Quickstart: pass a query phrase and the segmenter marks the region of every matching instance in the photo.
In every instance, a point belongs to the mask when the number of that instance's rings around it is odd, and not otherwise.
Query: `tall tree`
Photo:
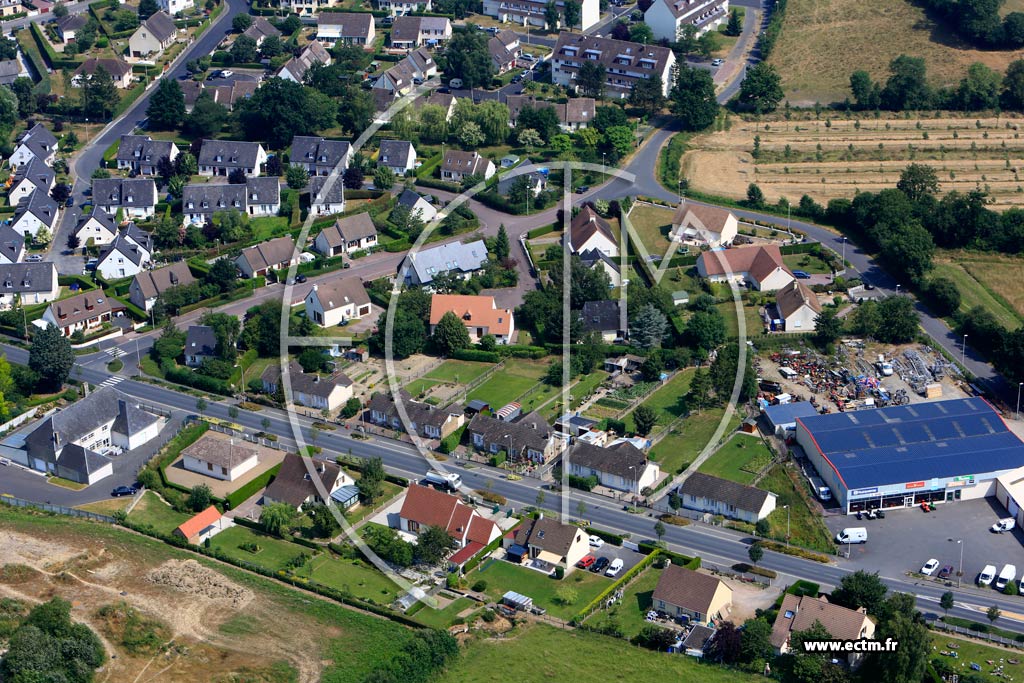
[[[144,21],[160,10],[159,6],[156,0],[140,0],[138,8],[138,19]]]
[[[499,263],[503,263],[509,258],[511,251],[510,241],[504,224],[500,224],[493,251]]]
[[[337,108],[329,98],[321,93],[293,82],[278,78],[273,78],[263,84],[253,95],[242,103],[237,117],[247,138],[266,141],[271,148],[280,149],[286,147],[295,135],[310,135],[333,124],[337,117]]]
[[[439,352],[446,357],[455,352],[469,347],[471,343],[468,331],[463,322],[453,311],[446,311],[435,327],[433,334],[433,341]]]
[[[859,70],[852,73],[850,79],[850,86],[857,108],[863,110],[870,110],[877,109],[880,104],[880,86],[873,80],[868,72],[863,70]]]
[[[1017,59],[1008,64],[1003,80],[1003,87],[1001,99],[1004,108],[1016,111],[1024,110],[1024,59]]]
[[[712,382],[709,372],[703,368],[697,368],[692,378],[687,396],[687,403],[691,406],[696,409],[699,415],[702,408],[708,406],[711,400]]]
[[[668,333],[668,322],[664,314],[652,304],[647,304],[638,310],[630,323],[629,329],[631,343],[641,349],[648,350],[660,346]]]
[[[560,20],[560,16],[557,4],[554,0],[550,0],[545,6],[544,13],[544,17],[546,28],[550,31],[556,30],[559,26]]]
[[[604,93],[606,76],[606,69],[603,64],[599,64],[592,60],[585,60],[578,70],[576,82],[579,89],[582,95],[598,99],[602,98]]]
[[[831,593],[832,602],[851,609],[865,608],[869,614],[878,614],[884,602],[887,591],[885,584],[881,580],[877,572],[871,573],[863,570],[859,570],[853,573],[846,575],[841,579],[840,586]]]
[[[773,649],[770,640],[772,627],[765,618],[755,618],[745,622],[741,632],[740,655],[739,660],[746,663],[751,663],[770,659]]]
[[[996,108],[999,104],[1000,94],[1002,85],[1000,75],[983,63],[978,62],[969,65],[966,77],[961,80],[956,92],[956,98],[961,109],[968,111],[976,111]]]
[[[417,561],[427,564],[437,564],[454,546],[455,542],[444,527],[436,526],[427,526],[418,536],[414,551]]]
[[[465,88],[476,88],[489,85],[492,76],[495,70],[494,64],[490,56],[486,34],[475,30],[473,26],[469,26],[466,30],[456,32],[450,41],[446,50],[447,59],[445,72],[448,78],[460,78],[463,82]]]
[[[285,502],[274,502],[263,506],[259,520],[260,523],[269,534],[283,536],[288,532],[290,526],[294,520],[296,512],[294,507]]]
[[[565,22],[565,27],[571,31],[573,28],[580,24],[582,16],[582,10],[581,3],[576,0],[565,0],[563,7],[563,14]]]
[[[774,66],[764,62],[760,62],[754,66],[749,68],[740,88],[739,99],[741,104],[758,114],[764,114],[775,110],[783,99],[784,93],[781,84],[781,78]]]
[[[385,476],[381,458],[377,457],[372,457],[363,461],[363,468],[361,473],[361,477],[357,482],[360,498],[367,504],[372,504],[383,492],[383,484]]]
[[[883,107],[896,111],[910,110],[927,108],[932,104],[933,94],[927,82],[926,67],[924,58],[900,55],[890,62],[890,75],[881,93],[881,103]]]
[[[227,109],[222,105],[216,102],[208,90],[200,94],[195,103],[192,111],[184,121],[184,131],[199,138],[211,137],[222,130],[229,117]]]
[[[642,436],[648,435],[654,427],[657,421],[657,412],[651,407],[646,404],[640,404],[633,412],[633,419],[636,432]]]
[[[814,334],[815,342],[820,346],[825,347],[835,343],[842,334],[842,321],[838,316],[835,308],[826,308],[817,315],[815,321],[815,329]]]
[[[640,80],[635,83],[627,101],[648,115],[654,114],[664,106],[665,100],[663,93],[663,83],[660,75],[655,74],[650,78]]]
[[[110,73],[102,65],[96,67],[92,76],[85,79],[82,85],[82,109],[85,116],[94,120],[102,121],[109,118],[119,98],[115,84]]]
[[[149,128],[157,130],[175,130],[183,124],[186,115],[184,95],[177,80],[169,78],[162,78],[151,98],[146,112]]]
[[[940,186],[936,172],[932,165],[912,163],[902,171],[896,187],[906,195],[914,203],[927,196],[933,196],[937,194]]]
[[[69,340],[59,328],[49,325],[34,334],[30,348],[29,357],[29,368],[38,374],[40,381],[40,389],[47,391],[58,391],[63,385],[69,376],[75,360],[75,356]]]
[[[730,12],[730,16],[725,31],[724,31],[726,35],[732,37],[738,37],[742,31],[742,21],[736,8],[732,8]]]
[[[693,68],[684,64],[680,66],[675,85],[671,93],[671,110],[685,130],[695,131],[705,129],[713,123],[718,114],[719,106],[716,99],[715,86],[710,73],[704,69]]]

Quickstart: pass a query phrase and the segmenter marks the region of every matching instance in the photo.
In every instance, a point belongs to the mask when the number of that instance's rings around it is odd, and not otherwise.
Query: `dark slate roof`
[[[261,177],[259,178],[247,178],[246,184],[214,183],[201,183],[186,185],[183,191],[183,210],[189,213],[213,213],[234,208],[244,213],[249,202],[275,204],[280,201],[280,180],[275,177]]]
[[[327,399],[337,386],[347,387],[353,384],[352,380],[346,375],[340,372],[330,375],[316,373],[306,374],[297,362],[291,361],[289,365],[289,381],[293,392],[299,392]],[[271,393],[276,390],[282,375],[280,364],[271,364],[266,368],[261,376],[262,380],[273,388]]]
[[[324,229],[324,236],[329,246],[334,247],[342,245],[345,240],[354,241],[377,235],[377,231],[372,219],[368,213],[364,212],[339,219],[331,226]]]
[[[62,32],[73,31],[83,28],[88,22],[88,17],[84,13],[80,14],[70,14],[60,17],[55,20],[55,24]]]
[[[167,140],[153,140],[149,136],[135,135],[122,135],[115,160],[156,164],[160,159],[165,157],[170,158],[175,143]]]
[[[294,240],[290,237],[285,236],[272,239],[247,248],[243,249],[240,258],[244,258],[254,272],[269,267],[275,267],[279,264],[287,262],[293,259],[297,250]]]
[[[449,415],[457,415],[462,413],[462,409],[457,406],[451,406],[447,408],[437,408],[425,403],[416,402],[406,390],[400,388],[400,394],[407,414],[412,423],[419,427],[430,425],[440,427],[447,419]],[[377,392],[373,394],[370,401],[367,405],[368,410],[378,412],[386,416],[389,421],[400,416],[390,395]]]
[[[620,317],[620,302],[616,300],[603,300],[601,301],[589,301],[584,303],[581,315],[584,331],[617,331],[623,329]]]
[[[117,233],[117,225],[115,221],[115,217],[98,207],[94,207],[91,214],[83,214],[80,218],[78,224],[75,229],[76,233],[88,222],[92,219],[109,229],[111,233]]]
[[[683,648],[703,651],[706,645],[716,632],[715,629],[703,625],[695,624],[689,633],[682,643]]]
[[[57,147],[58,142],[55,136],[42,123],[38,123],[23,134],[19,139],[19,143],[24,143],[30,141],[43,148],[52,151]]]
[[[319,12],[317,16],[317,26],[341,26],[341,38],[357,38],[368,39],[372,27],[374,22],[373,15],[365,12],[361,13]]]
[[[199,356],[214,356],[217,341],[216,336],[212,327],[201,325],[193,325],[188,328],[185,341],[184,352],[186,356],[192,355]]]
[[[480,433],[486,443],[507,444],[511,440],[513,450],[517,453],[521,453],[525,447],[540,452],[544,451],[553,432],[552,427],[535,411],[522,417],[515,422],[508,422],[482,414],[477,414],[471,421],[468,428],[471,433]]]
[[[691,570],[671,563],[664,569],[653,594],[654,600],[662,600],[671,605],[701,613],[705,619],[709,616],[708,611],[719,587],[722,583],[718,578]]]
[[[60,466],[78,473],[87,481],[90,475],[111,463],[111,459],[76,444],[70,444],[62,450],[59,460]]]
[[[150,255],[148,246],[150,241],[146,238],[141,245],[135,240],[129,238],[127,230],[118,233],[113,242],[105,247],[99,258],[99,263],[103,263],[106,259],[116,252],[121,254],[130,260],[134,265],[140,265],[149,259]]]
[[[13,262],[17,262],[25,250],[25,238],[9,225],[5,224],[0,224],[0,253],[9,260]]]
[[[186,262],[180,261],[158,269],[148,270],[137,274],[134,278],[143,296],[147,299],[161,294],[171,287],[175,286],[192,284],[196,281]]]
[[[9,59],[7,60],[0,60],[0,83],[7,84],[13,83],[22,72],[22,67],[20,62],[16,59]]]
[[[406,187],[398,198],[397,203],[412,209],[419,200],[423,197],[413,190]]]
[[[154,180],[150,178],[108,178],[104,179],[94,179],[92,187],[93,192],[92,197],[95,203],[110,206],[133,207],[137,206],[144,207],[155,206],[157,197],[156,186]]]
[[[16,223],[25,213],[31,213],[46,225],[52,227],[55,221],[58,208],[56,203],[46,192],[33,192],[30,196],[21,200],[17,207],[13,223]]]
[[[323,190],[330,178],[329,176],[316,176],[310,177],[307,187],[313,204],[341,204],[344,200],[344,184],[340,175],[333,179],[327,192],[323,194]]]
[[[34,263],[20,263],[0,264],[0,293],[50,292],[54,289],[56,275],[54,263],[50,262],[36,262]]]
[[[152,15],[142,23],[153,35],[161,44],[165,42],[176,34],[177,29],[172,18],[166,13],[162,11],[158,11]]]
[[[201,145],[198,161],[199,167],[210,166],[244,168],[256,168],[259,151],[261,145],[257,142],[204,139]],[[220,161],[215,160],[220,157]]]
[[[403,140],[382,140],[379,147],[378,164],[393,167],[408,167],[410,162],[415,163],[416,154],[413,146],[411,142]]]
[[[296,507],[302,505],[308,497],[319,496],[315,482],[310,478],[307,462],[312,462],[328,496],[338,477],[341,467],[335,463],[319,460],[312,461],[295,454],[289,453],[285,455],[278,473],[265,491],[266,496],[275,501],[285,502]]]
[[[641,476],[647,463],[647,457],[638,449],[626,441],[610,447],[602,447],[583,442],[576,442],[571,448],[569,454],[569,462],[598,471],[628,479]]]
[[[314,164],[320,166],[338,166],[349,153],[351,146],[348,141],[330,140],[321,137],[303,136],[296,136],[292,139],[290,161],[294,163]]]
[[[851,489],[1013,469],[1024,465],[1024,445],[987,401],[977,397],[889,407],[851,413],[839,413],[797,418],[798,429],[803,428],[812,436],[816,447],[847,488]]]
[[[81,75],[85,74],[90,75],[94,74],[97,69],[102,67],[105,70],[116,80],[120,79],[131,72],[131,66],[121,58],[88,58],[75,70],[74,75]]]
[[[687,477],[681,487],[681,494],[718,501],[734,506],[740,510],[757,512],[761,510],[765,501],[771,494],[770,492],[699,472],[694,472]]]
[[[262,17],[253,17],[252,25],[242,34],[254,39],[258,42],[262,39],[271,36],[276,36],[280,38],[283,34],[266,19]]]
[[[55,172],[42,158],[35,156],[26,163],[20,166],[15,172],[12,187],[27,179],[40,189],[45,193],[49,192],[51,185],[55,179]]]
[[[543,517],[518,526],[514,534],[514,542],[519,546],[536,548],[550,552],[563,557],[567,554],[580,528],[573,525],[563,524],[552,518]]]

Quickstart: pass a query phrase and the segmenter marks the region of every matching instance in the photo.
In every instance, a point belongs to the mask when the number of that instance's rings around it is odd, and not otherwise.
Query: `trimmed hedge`
[[[539,227],[532,230],[528,231],[527,236],[528,239],[532,239],[554,232],[558,226],[554,223],[548,225]]]
[[[585,529],[588,534],[597,536],[603,540],[616,546],[621,546],[624,540],[622,536],[609,532],[592,527],[588,527]]]
[[[574,626],[578,626],[611,595],[622,587],[626,585],[649,566],[660,553],[654,552],[644,558],[632,568],[615,581],[599,594],[587,605],[574,616],[570,620],[570,624]]]
[[[210,392],[228,396],[234,395],[230,387],[226,381],[200,374],[178,367],[173,367],[164,370],[164,375],[165,379],[171,382]]]
[[[461,442],[463,436],[469,424],[464,424],[442,440],[440,444],[439,449],[442,453],[447,454],[453,452]]]
[[[503,535],[501,535],[486,546],[466,563],[463,567],[462,572],[465,575],[477,567],[483,560],[488,555],[501,545],[502,540],[507,533],[514,532],[515,526]]]
[[[498,363],[501,359],[498,353],[483,351],[475,349],[462,349],[452,353],[451,358],[464,361],[473,361],[494,363]]]
[[[443,190],[454,193],[461,193],[461,186],[453,183],[432,178],[417,178],[415,185]]]
[[[229,509],[233,509],[270,483],[280,470],[281,464],[278,464],[268,470],[231,493],[225,499],[225,504]]]
[[[42,56],[53,70],[68,69],[75,70],[83,63],[82,60],[77,60],[69,59],[57,54],[52,48],[43,33],[41,28],[38,23],[33,22],[30,26],[30,30],[37,46]]]
[[[502,345],[497,347],[496,352],[503,357],[507,356],[515,358],[536,359],[542,359],[548,355],[547,350],[543,347],[515,345]]]
[[[592,475],[588,477],[581,477],[573,475],[568,475],[568,483],[570,487],[589,492],[598,484],[598,479],[596,476]]]

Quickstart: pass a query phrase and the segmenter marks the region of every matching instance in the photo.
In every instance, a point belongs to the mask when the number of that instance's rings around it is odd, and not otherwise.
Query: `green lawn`
[[[583,570],[575,570],[560,581],[533,570],[517,566],[504,561],[492,560],[482,564],[478,570],[470,573],[467,577],[470,586],[481,579],[486,581],[488,586],[485,592],[495,600],[499,600],[505,592],[512,590],[532,598],[535,604],[546,609],[553,616],[567,620],[573,616],[610,584],[611,579]],[[577,598],[573,604],[565,605],[556,601],[555,594],[561,586],[569,586],[577,592]]]
[[[247,527],[234,526],[215,535],[211,541],[211,546],[219,549],[230,557],[264,567],[272,571],[277,571],[284,568],[287,562],[303,553],[312,554],[312,550],[287,541],[260,533]],[[246,543],[256,543],[261,549],[255,554],[238,547]]]
[[[784,264],[791,270],[802,270],[808,273],[815,274],[828,274],[832,272],[830,268],[820,257],[807,253],[801,254],[788,254],[783,256]]]
[[[628,221],[632,228],[630,236],[638,235],[650,255],[663,256],[670,247],[668,236],[674,214],[674,210],[663,207],[644,204],[637,204],[629,214]]]
[[[1020,659],[1020,655],[1006,650],[985,645],[979,642],[956,638],[952,638],[940,632],[936,632],[932,635],[931,642],[934,648],[931,654],[931,661],[950,667],[963,678],[968,674],[972,674],[982,680],[991,681],[1007,680],[990,674],[995,667],[987,664],[987,660],[994,660],[998,666],[1001,660],[1015,658]],[[1017,674],[1024,673],[1021,665],[1008,665],[1003,663],[1007,671],[1012,675],[1014,680],[1020,679]],[[942,656],[939,652],[950,650],[946,644],[950,642],[956,643],[957,658]],[[981,672],[972,672],[969,665],[973,662],[981,666]]]
[[[727,337],[732,339],[739,337],[739,329],[734,300],[730,300],[715,305],[722,314],[725,324]],[[759,314],[757,306],[744,305],[742,310],[746,324],[745,334],[748,338],[761,334],[764,324]]]
[[[596,370],[587,375],[582,376],[569,388],[571,410],[575,410],[608,376],[603,370]],[[560,390],[541,383],[537,388],[528,395],[524,401],[524,410],[527,410],[527,404],[534,400],[538,405],[556,393],[560,394]],[[545,418],[552,422],[565,412],[560,396],[546,405],[542,413]],[[541,397],[539,401],[535,397]]]
[[[537,384],[546,371],[547,367],[546,363],[517,359],[510,359],[501,370],[497,372],[481,385],[468,394],[467,400],[481,400],[489,403],[492,408],[496,410],[506,404],[519,398]]]
[[[538,624],[519,628],[507,638],[474,641],[464,652],[461,659],[449,666],[437,683],[492,683],[496,678],[496,672],[508,670],[510,663],[518,663],[514,676],[516,683],[547,683],[551,681],[661,681],[677,683],[749,683],[766,680],[761,676],[755,676],[717,665],[703,663],[699,660],[678,654],[658,653],[632,646],[622,640],[583,631],[571,631]]]
[[[430,379],[461,384],[469,384],[494,366],[490,363],[455,360],[448,360],[423,376]]]
[[[142,525],[150,525],[160,533],[165,534],[170,534],[181,524],[190,519],[191,515],[178,512],[166,504],[153,491],[146,491],[141,499],[129,516],[131,522]]]
[[[687,368],[678,373],[662,386],[647,396],[642,403],[655,409],[658,414],[657,425],[666,425],[686,413],[685,399],[689,386],[690,380],[695,372],[695,368]],[[632,410],[625,418],[627,430],[633,431]]]
[[[263,241],[270,239],[273,236],[275,231],[287,227],[288,223],[288,219],[280,216],[269,216],[251,219],[250,223],[253,233],[253,239]]]
[[[413,398],[418,398],[420,395],[436,386],[439,382],[430,379],[420,378],[411,382],[404,387]]]
[[[651,450],[650,458],[658,462],[663,471],[674,473],[680,472],[696,458],[710,441],[716,430],[724,412],[723,408],[704,409],[700,414],[694,413],[689,416],[682,425],[681,433],[671,434],[661,441]],[[735,412],[722,436],[726,437],[737,428],[740,422],[739,416]]]
[[[772,456],[771,452],[760,438],[743,434],[736,434],[701,466],[698,471],[743,484],[751,484],[759,470],[768,465]]]
[[[596,612],[594,616],[589,619],[587,623],[592,626],[610,621],[617,624],[627,638],[631,638],[639,633],[643,626],[647,624],[645,616],[652,605],[652,595],[663,570],[651,567],[646,570],[629,584],[624,592],[622,602],[609,610]]]
[[[968,273],[959,263],[937,262],[934,267],[933,277],[947,277],[955,283],[961,296],[961,303],[960,310],[966,312],[975,307],[979,306],[993,314],[1000,324],[1009,329],[1014,329],[1020,325],[1020,319],[1014,310],[1010,309],[995,297],[977,280]]]
[[[450,603],[448,606],[440,610],[436,610],[424,605],[413,613],[412,617],[417,621],[429,627],[441,629],[445,629],[450,626],[459,613],[476,604],[474,601],[468,598],[458,598]]]
[[[365,518],[370,515],[382,505],[396,496],[404,489],[400,485],[387,481],[381,482],[382,494],[374,506],[368,506],[360,505],[344,513],[346,520],[353,525],[357,524]],[[345,471],[355,479],[359,478],[357,473],[350,470]]]
[[[326,553],[311,561],[311,575],[308,568],[299,573],[310,577],[319,583],[344,591],[348,591],[358,597],[384,605],[390,604],[398,596],[399,588],[385,575],[361,559],[342,559],[330,553]]]
[[[759,487],[777,494],[776,508],[767,518],[770,524],[770,535],[780,540],[784,539],[787,531],[787,511],[783,506],[789,506],[789,526],[792,543],[826,553],[833,554],[835,547],[831,535],[819,515],[808,504],[809,493],[807,486],[801,486],[799,491],[790,475],[800,477],[799,473],[790,470],[783,464],[774,465],[759,483]]]

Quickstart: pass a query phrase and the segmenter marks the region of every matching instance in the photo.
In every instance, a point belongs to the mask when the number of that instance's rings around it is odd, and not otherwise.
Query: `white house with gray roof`
[[[60,292],[55,264],[51,262],[35,262],[31,263],[10,263],[0,265],[0,309],[9,309],[17,303],[24,305],[43,303],[55,300]]]
[[[129,170],[141,175],[156,175],[158,171],[158,165],[164,157],[173,163],[179,154],[179,148],[170,140],[155,140],[147,135],[122,135],[115,158],[118,170]]]
[[[34,238],[42,228],[46,228],[52,236],[55,228],[58,211],[57,203],[46,193],[40,192],[33,192],[30,196],[19,203],[12,221],[11,227],[20,234]]]
[[[97,207],[89,214],[81,217],[74,233],[78,238],[81,246],[99,246],[110,244],[117,235],[117,227],[114,216]]]
[[[130,37],[128,43],[130,56],[136,58],[158,57],[162,52],[173,44],[177,35],[177,28],[172,18],[166,12],[160,11],[153,14],[143,21]]]
[[[213,328],[205,325],[192,325],[187,330],[184,348],[184,355],[187,367],[200,367],[205,360],[216,358],[217,339]]]
[[[375,36],[375,24],[373,15],[368,13],[320,12],[317,16],[317,23],[316,40],[327,46],[333,46],[339,42],[345,45],[352,45],[361,46],[368,49],[373,47]]]
[[[435,207],[431,204],[423,197],[411,189],[406,188],[398,198],[397,203],[406,207],[414,214],[418,214],[420,220],[426,224],[434,220],[438,213]]]
[[[679,489],[683,507],[752,523],[756,522],[766,517],[775,509],[777,495],[768,491],[695,471],[688,476]]]
[[[248,176],[258,176],[263,173],[267,159],[267,153],[261,144],[256,142],[217,140],[203,139],[201,146],[198,161],[199,174],[205,176],[227,176],[236,169],[240,169]]]
[[[186,185],[183,191],[182,208],[184,225],[204,225],[219,211],[236,210],[251,217],[275,216],[280,211],[280,179],[276,177],[248,178],[245,184],[213,183],[202,183]]]
[[[729,14],[729,0],[655,0],[644,14],[644,21],[651,29],[655,39],[659,41],[664,40],[675,42],[680,40],[685,27],[691,26],[695,29],[695,38],[713,29],[727,21]]]
[[[118,234],[112,243],[105,248],[99,258],[96,269],[104,278],[115,279],[134,276],[142,272],[150,262],[152,254],[152,247],[149,233],[144,232],[133,223],[128,223]]]
[[[638,496],[646,487],[653,487],[661,475],[658,464],[648,460],[644,453],[628,442],[622,442],[612,446],[603,447],[578,440],[568,451],[563,461],[563,465],[568,464],[566,469],[571,475],[586,478],[593,476],[597,478],[599,485]]]
[[[39,158],[47,164],[53,163],[58,145],[58,141],[51,132],[41,124],[36,124],[34,127],[22,134],[9,160],[12,169],[17,168],[26,163],[32,158]]]
[[[129,299],[133,304],[146,311],[150,311],[155,304],[158,297],[172,287],[190,285],[196,281],[185,261],[179,261],[163,267],[150,270],[145,270],[135,275],[129,289]]]
[[[91,484],[113,473],[112,460],[107,455],[117,449],[130,451],[141,446],[157,436],[165,421],[160,416],[144,411],[136,400],[110,387],[104,387],[43,419],[25,439],[25,460],[21,463],[36,470],[53,474],[80,483]]]
[[[17,263],[23,261],[25,254],[25,240],[23,235],[18,233],[8,225],[4,224],[0,224],[0,264],[7,263]]]
[[[315,284],[305,298],[306,317],[322,327],[332,327],[347,321],[360,318],[371,313],[371,303],[369,297],[359,278],[353,277],[338,278]]]
[[[43,161],[37,157],[33,157],[27,162],[16,169],[8,192],[8,205],[15,206],[34,192],[40,191],[47,195],[55,184],[56,175],[52,168]]]
[[[116,215],[119,209],[123,211],[123,215],[127,218],[149,218],[154,215],[157,198],[156,186],[154,180],[149,178],[99,178],[93,180],[92,191],[92,198],[95,206],[111,215]]]
[[[376,4],[379,11],[385,11],[391,16],[401,16],[406,15],[412,12],[432,12],[432,0],[377,0]]]
[[[345,207],[344,188],[343,178],[339,174],[328,184],[329,176],[316,176],[310,177],[307,187],[310,197],[310,211],[315,215],[330,215],[344,212]]]
[[[402,140],[383,140],[380,144],[378,158],[378,167],[388,168],[397,176],[404,176],[415,169],[417,152],[411,142]]]
[[[293,136],[289,160],[292,165],[302,166],[310,176],[327,176],[336,168],[342,173],[347,167],[351,152],[350,142],[337,140],[329,140],[321,137],[307,136]]]
[[[399,267],[399,277],[408,285],[429,285],[436,275],[452,272],[465,279],[482,269],[487,262],[488,258],[486,246],[483,240],[478,240],[465,244],[457,242],[448,243],[408,254]]]
[[[313,245],[314,250],[327,257],[331,257],[356,251],[365,250],[377,245],[377,230],[369,213],[364,212],[338,219],[334,224],[325,228],[317,235]]]
[[[290,237],[284,236],[266,241],[242,250],[241,254],[236,258],[235,262],[243,276],[249,278],[267,275],[269,271],[285,269],[298,263],[299,257],[294,240]]]
[[[333,374],[304,373],[301,366],[293,360],[289,365],[289,383],[291,390],[293,403],[319,410],[327,410],[333,412],[340,409],[353,395],[353,381],[341,371]],[[261,375],[264,391],[272,395],[277,392],[281,384],[281,365],[276,363],[268,366]]]
[[[414,49],[424,46],[433,47],[441,44],[451,39],[452,35],[451,21],[446,17],[403,16],[395,19],[391,33],[391,48],[396,49]]]

